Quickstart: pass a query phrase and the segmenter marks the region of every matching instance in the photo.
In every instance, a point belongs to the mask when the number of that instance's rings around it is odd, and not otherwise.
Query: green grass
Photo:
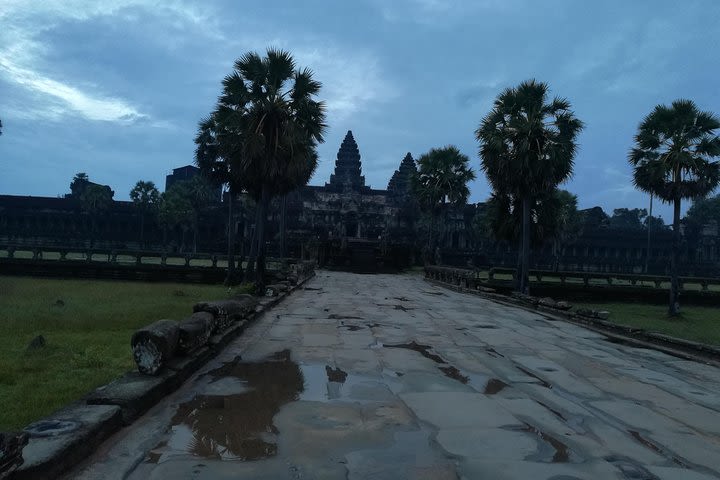
[[[609,320],[615,323],[635,327],[676,337],[708,344],[720,345],[720,308],[693,306],[681,306],[682,318],[670,318],[667,314],[667,306],[641,303],[595,303],[593,304],[576,304],[575,308],[591,308],[597,310],[606,310],[610,312]]]
[[[130,347],[130,337],[136,329],[162,318],[181,319],[189,315],[193,304],[199,300],[224,298],[243,289],[230,292],[222,286],[106,281],[45,279],[0,276],[0,406],[0,430],[21,428],[64,405],[79,398],[91,390],[134,368]],[[47,346],[35,351],[27,351],[27,344],[40,333],[46,338]]]

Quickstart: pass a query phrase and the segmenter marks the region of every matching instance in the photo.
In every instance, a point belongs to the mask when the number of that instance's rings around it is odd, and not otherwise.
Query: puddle
[[[653,443],[649,440],[645,438],[637,431],[631,430],[627,430],[634,439],[645,447],[654,452],[664,457],[669,458],[676,464],[684,468],[689,468],[687,465],[672,455],[668,455],[665,451]]]
[[[145,461],[147,463],[158,464],[162,456],[162,449],[167,446],[167,441],[163,441],[160,443],[147,453]]]
[[[421,293],[427,294],[440,296],[444,296],[445,294],[442,292],[425,291],[421,291]]]
[[[518,369],[527,375],[534,378],[538,380],[542,386],[546,388],[551,389],[552,387],[549,383],[542,379],[538,376],[530,371],[522,367],[516,365],[517,370]]]
[[[395,304],[376,304],[377,306],[386,307],[392,307],[396,310],[407,311],[414,310],[414,308],[408,307],[403,306],[405,305]]]
[[[567,445],[548,434],[529,424],[525,424],[526,426],[521,430],[523,431],[537,435],[542,440],[551,447],[554,451],[551,461],[551,463],[567,463],[570,459],[570,451]]]
[[[483,391],[484,394],[489,395],[493,395],[498,393],[509,385],[499,379],[495,378],[492,378],[488,380],[486,385]]]
[[[168,448],[175,451],[184,451],[196,456],[226,460],[257,460],[275,455],[277,451],[275,440],[277,430],[273,424],[273,418],[284,404],[297,400],[303,389],[303,375],[298,365],[291,361],[289,349],[277,353],[264,362],[242,362],[238,359],[208,373],[211,378],[210,387],[216,382],[227,382],[228,378],[242,380],[247,390],[241,393],[226,395],[197,395],[191,400],[180,405],[172,419],[171,433],[168,442]]]
[[[486,351],[491,354],[491,356],[504,358],[504,355],[501,354],[491,347],[486,347]]]
[[[462,375],[460,371],[454,366],[450,365],[451,366],[438,367],[440,371],[441,371],[448,377],[458,381],[466,385],[470,379],[466,376]]]
[[[437,363],[443,364],[447,363],[438,355],[430,352],[431,348],[433,348],[428,345],[422,345],[413,341],[408,344],[403,344],[385,345],[386,348],[399,348],[408,349],[420,353],[424,357],[429,359]]]
[[[362,329],[363,328],[362,326],[354,325],[340,325],[336,328],[344,328],[350,331],[357,331]]]
[[[451,378],[463,384],[467,384],[470,380],[470,377],[461,373],[459,369],[445,361],[440,355],[431,352],[432,348],[430,345],[422,345],[414,341],[407,343],[402,343],[394,345],[385,345],[385,348],[402,348],[416,352],[417,352],[424,357],[433,361],[433,362],[442,364],[442,366],[437,368],[446,375],[446,377]]]
[[[349,319],[362,320],[363,318],[362,317],[352,316],[333,314],[329,314],[327,319],[342,319],[340,320]]]
[[[609,463],[619,470],[623,477],[627,479],[656,480],[660,480],[660,478],[653,474],[637,462],[630,458],[621,456],[614,455],[603,458]]]

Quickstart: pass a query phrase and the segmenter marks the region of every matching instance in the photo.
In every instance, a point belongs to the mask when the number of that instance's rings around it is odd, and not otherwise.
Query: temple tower
[[[403,197],[411,193],[411,178],[417,171],[416,165],[411,153],[408,152],[402,161],[398,169],[394,173],[389,181],[387,189],[390,196],[395,197]]]
[[[329,183],[326,183],[326,187],[335,191],[361,191],[367,189],[365,185],[365,178],[361,174],[361,165],[359,149],[351,131],[349,130],[344,139],[337,154],[334,174],[331,175]]]

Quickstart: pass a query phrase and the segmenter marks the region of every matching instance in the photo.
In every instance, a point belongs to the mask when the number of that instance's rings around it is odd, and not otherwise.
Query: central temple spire
[[[349,129],[337,154],[334,174],[331,175],[329,184],[325,187],[331,187],[338,190],[363,190],[366,188],[365,183],[365,178],[361,174],[361,165],[359,149],[351,131]]]

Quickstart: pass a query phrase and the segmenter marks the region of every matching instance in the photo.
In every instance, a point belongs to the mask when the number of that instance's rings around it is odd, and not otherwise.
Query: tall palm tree
[[[160,194],[153,181],[138,181],[129,194],[131,200],[137,208],[140,214],[140,241],[143,246],[145,245],[144,236],[145,216],[157,210],[160,199]]]
[[[496,98],[493,108],[484,118],[475,133],[480,145],[481,165],[494,191],[504,195],[509,195],[518,201],[522,210],[522,239],[520,251],[519,291],[529,293],[529,265],[532,200],[549,193],[571,176],[576,148],[576,137],[583,127],[582,122],[573,114],[569,100],[558,98],[548,101],[548,85],[534,80],[528,80],[513,88],[507,88]]]
[[[197,140],[199,153],[206,158],[201,163],[226,162],[230,173],[257,203],[255,248],[257,261],[256,285],[262,291],[265,271],[265,230],[268,206],[273,198],[293,190],[307,182],[317,164],[316,145],[324,141],[323,134],[326,127],[324,103],[314,99],[321,87],[310,69],[296,69],[294,60],[288,52],[270,48],[264,58],[253,52],[245,54],[235,62],[234,71],[223,80],[223,90],[215,110],[207,123],[203,122]],[[207,125],[213,133],[202,132]],[[201,143],[207,140],[211,142],[207,147]]]
[[[643,119],[635,136],[635,145],[629,153],[629,161],[634,167],[634,184],[641,190],[659,197],[664,202],[674,205],[673,228],[673,240],[671,260],[671,283],[669,303],[669,316],[679,316],[679,291],[678,268],[680,241],[680,213],[682,200],[705,197],[720,184],[720,162],[713,160],[720,156],[720,140],[715,132],[720,126],[720,120],[710,112],[700,111],[693,101],[681,99],[672,102],[671,106],[657,105],[652,112]]]
[[[441,148],[434,148],[421,156],[417,161],[418,169],[412,178],[412,188],[422,209],[429,214],[430,220],[426,256],[426,261],[431,263],[436,246],[435,235],[435,225],[438,214],[445,211],[447,204],[465,204],[469,196],[468,182],[475,180],[475,174],[469,166],[469,158],[460,152],[457,147],[451,145]]]

